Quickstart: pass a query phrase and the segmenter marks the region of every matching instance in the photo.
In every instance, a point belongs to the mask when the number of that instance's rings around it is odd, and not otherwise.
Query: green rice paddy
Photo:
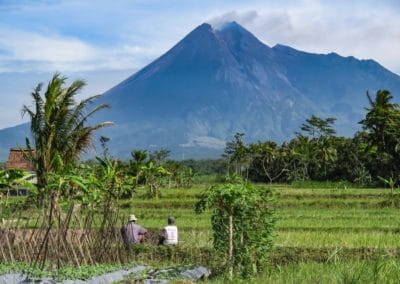
[[[268,270],[250,282],[261,283],[397,283],[400,278],[400,209],[388,202],[389,193],[387,189],[300,187],[284,185],[272,185],[276,198],[276,212],[278,219],[275,240],[275,247]],[[143,199],[143,192],[139,191],[135,197],[126,204],[125,212],[137,214],[141,225],[155,231],[163,227],[169,214],[175,216],[180,232],[180,239],[183,247],[212,248],[210,212],[197,215],[193,209],[199,195],[204,187],[189,189],[163,189],[161,198],[155,200]],[[224,279],[217,278],[210,281],[223,284]]]

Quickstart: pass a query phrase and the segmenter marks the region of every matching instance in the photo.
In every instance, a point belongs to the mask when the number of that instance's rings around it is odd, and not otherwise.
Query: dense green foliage
[[[27,149],[26,154],[34,163],[37,176],[38,188],[45,188],[48,182],[47,174],[61,172],[75,163],[79,158],[80,154],[86,150],[92,143],[92,135],[94,131],[111,123],[101,123],[91,126],[86,125],[89,118],[98,111],[107,107],[104,103],[91,109],[87,108],[100,96],[92,96],[77,103],[75,98],[85,85],[85,81],[77,80],[72,82],[70,86],[65,87],[67,78],[56,73],[49,82],[46,90],[42,96],[41,92],[43,84],[39,84],[32,93],[33,103],[33,108],[24,105],[22,109],[22,113],[28,116],[31,122],[31,134],[33,138],[33,146],[29,138],[26,139]]]
[[[201,213],[207,208],[211,208],[212,212],[211,221],[213,233],[213,245],[217,252],[222,253],[226,255],[227,265],[238,274],[246,277],[256,273],[264,267],[271,251],[273,243],[273,234],[275,223],[274,213],[272,206],[271,191],[266,188],[256,187],[242,181],[213,186],[205,191],[196,205],[196,210]]]
[[[400,108],[397,104],[390,102],[393,98],[387,90],[379,90],[374,99],[367,93],[370,108],[366,108],[366,117],[360,122],[364,131],[357,132],[353,138],[337,137],[333,125],[335,118],[319,118],[313,115],[300,127],[301,131],[297,133],[295,138],[280,145],[273,141],[264,141],[248,144],[244,143],[244,133],[237,133],[232,141],[227,143],[224,156],[227,161],[227,173],[235,171],[238,175],[259,182],[291,182],[301,180],[334,181],[348,181],[362,186],[371,185],[386,185],[383,181],[392,179],[395,185],[399,184],[400,172],[399,164],[400,160],[400,127]]]
[[[21,187],[24,187],[33,190],[35,190],[35,188],[30,181],[28,180],[34,176],[28,172],[21,170],[15,169],[12,169],[8,170],[0,170],[0,192],[5,192],[9,194],[10,190],[17,190]]]

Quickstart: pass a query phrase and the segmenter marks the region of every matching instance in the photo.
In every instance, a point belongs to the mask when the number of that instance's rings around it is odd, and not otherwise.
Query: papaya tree
[[[241,276],[247,277],[261,270],[265,265],[271,251],[273,244],[273,235],[275,223],[272,194],[268,188],[262,187],[256,187],[239,179],[229,183],[212,186],[203,193],[196,205],[196,211],[199,213],[203,212],[208,208],[212,210],[211,220],[213,235],[213,245],[216,252],[222,255],[226,261],[223,266],[228,267],[231,278],[234,270]]]

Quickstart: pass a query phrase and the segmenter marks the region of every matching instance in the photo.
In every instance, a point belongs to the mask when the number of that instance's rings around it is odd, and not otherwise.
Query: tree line
[[[400,138],[400,106],[393,102],[393,97],[388,90],[378,90],[374,96],[367,93],[368,105],[365,116],[360,122],[363,129],[350,138],[337,136],[334,127],[335,117],[321,118],[313,115],[304,122],[294,138],[281,144],[271,140],[246,143],[244,133],[237,133],[232,141],[227,142],[222,158],[214,160],[194,160],[174,161],[169,158],[170,151],[163,149],[151,152],[144,150],[133,150],[129,162],[116,161],[119,170],[135,179],[135,184],[145,184],[149,189],[149,195],[157,196],[159,185],[171,187],[190,187],[196,174],[203,175],[217,174],[221,176],[234,174],[256,182],[291,182],[301,180],[332,181],[347,181],[364,186],[388,184],[392,186],[399,184]],[[96,130],[111,125],[110,121],[87,126],[87,121],[100,110],[109,107],[105,104],[94,105],[99,96],[90,97],[79,102],[75,101],[76,94],[82,89],[85,83],[79,80],[75,81],[69,86],[65,87],[66,78],[56,73],[49,82],[46,91],[42,92],[43,85],[39,84],[32,93],[33,104],[22,108],[22,113],[30,118],[32,139],[26,141],[26,155],[35,164],[38,188],[43,189],[48,185],[50,174],[70,172],[78,168],[82,163],[79,159],[81,153],[85,152],[93,142],[93,134]],[[101,137],[100,142],[103,149],[102,160],[118,160],[111,156],[107,144],[109,138]],[[95,165],[90,161],[86,165]],[[42,189],[42,197],[46,195]]]
[[[262,141],[246,144],[244,133],[236,133],[233,140],[227,143],[223,156],[227,163],[226,174],[234,173],[257,182],[291,182],[301,180],[332,181],[347,181],[364,186],[382,185],[382,183],[398,184],[400,177],[400,110],[399,105],[393,102],[393,97],[388,90],[378,90],[373,98],[367,91],[368,105],[364,119],[359,122],[363,129],[357,132],[350,138],[337,136],[334,127],[335,117],[321,118],[313,115],[303,123],[293,139],[284,142],[280,145],[272,140]]]

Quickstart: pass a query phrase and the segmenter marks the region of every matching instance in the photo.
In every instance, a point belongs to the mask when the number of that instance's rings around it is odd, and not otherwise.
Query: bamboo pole
[[[230,213],[229,218],[229,244],[228,259],[230,268],[229,269],[229,276],[232,281],[233,275],[233,217],[232,213]]]

